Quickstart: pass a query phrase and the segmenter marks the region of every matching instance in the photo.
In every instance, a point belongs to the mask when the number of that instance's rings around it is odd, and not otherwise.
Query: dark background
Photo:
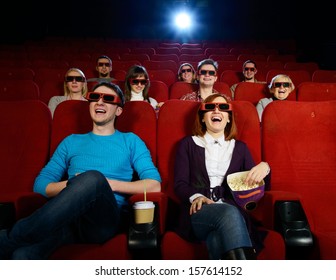
[[[269,0],[196,0],[183,1],[169,0],[93,0],[68,0],[52,1],[40,3],[36,1],[27,0],[22,3],[14,2],[5,2],[1,12],[0,23],[1,43],[19,43],[28,40],[40,40],[49,36],[78,37],[130,38],[143,39],[168,39],[189,42],[193,40],[243,40],[248,39],[259,40],[270,39],[275,40],[294,39],[300,54],[300,59],[304,61],[312,60],[319,62],[320,67],[327,69],[336,69],[336,34],[334,21],[336,14],[331,6],[332,2],[317,1],[313,3],[294,0],[273,1]],[[195,31],[188,34],[180,34],[171,28],[171,15],[174,10],[186,6],[196,14]]]

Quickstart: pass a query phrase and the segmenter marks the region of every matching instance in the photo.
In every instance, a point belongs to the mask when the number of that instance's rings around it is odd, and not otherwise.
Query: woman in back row
[[[64,95],[60,96],[53,96],[49,101],[48,106],[51,112],[52,116],[54,115],[54,112],[57,106],[62,102],[68,100],[78,100],[87,101],[85,98],[87,91],[88,91],[86,78],[84,74],[80,69],[76,68],[71,68],[66,72],[64,80]]]
[[[146,69],[142,66],[138,65],[134,65],[129,69],[125,79],[125,89],[124,93],[126,102],[131,101],[145,101],[151,104],[154,109],[158,110],[162,106],[163,102],[159,103],[153,98],[149,96],[148,92],[150,87],[150,82],[148,73]]]
[[[291,79],[288,75],[283,74],[279,74],[275,76],[274,76],[271,81],[268,87],[269,89],[269,93],[270,93],[272,97],[268,98],[268,97],[260,99],[257,105],[256,104],[256,109],[257,109],[260,121],[262,120],[262,114],[266,106],[270,103],[277,100],[287,100],[288,96],[294,91],[295,87],[295,86]]]
[[[197,83],[196,72],[192,64],[188,63],[182,63],[179,68],[178,73],[178,81],[180,81],[190,83]]]

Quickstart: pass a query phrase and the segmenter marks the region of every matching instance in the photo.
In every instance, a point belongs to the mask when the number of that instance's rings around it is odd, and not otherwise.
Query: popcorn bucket
[[[249,171],[245,171],[243,172],[239,172],[228,175],[227,182],[230,188],[233,198],[238,205],[242,208],[249,211],[254,210],[257,206],[257,202],[262,198],[264,194],[265,184],[264,179],[258,184],[251,186],[244,184],[244,181]]]

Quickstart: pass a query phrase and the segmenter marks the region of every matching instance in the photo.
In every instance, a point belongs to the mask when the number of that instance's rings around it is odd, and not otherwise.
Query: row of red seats
[[[324,102],[295,102],[289,101],[273,102],[267,106],[263,114],[263,124],[261,129],[255,107],[248,101],[233,101],[233,107],[238,129],[238,138],[247,143],[256,162],[263,160],[267,161],[272,169],[271,191],[267,191],[255,210],[250,213],[268,233],[264,242],[266,247],[259,254],[258,259],[284,259],[286,255],[284,239],[274,228],[274,206],[277,201],[300,201],[307,216],[311,230],[315,239],[314,245],[305,257],[309,259],[336,259],[336,223],[332,214],[335,210],[336,188],[335,182],[336,142],[336,122],[333,117],[336,107],[336,101]],[[5,133],[0,139],[1,169],[5,175],[0,188],[0,202],[15,202],[16,219],[26,216],[44,203],[45,199],[39,195],[30,192],[36,175],[46,163],[60,141],[70,133],[84,133],[92,130],[92,124],[88,109],[88,102],[70,101],[61,103],[57,108],[53,120],[46,105],[38,100],[31,101],[0,102],[0,127]],[[207,259],[207,254],[204,243],[194,244],[181,239],[173,230],[178,201],[173,190],[173,169],[176,145],[181,138],[190,134],[192,125],[198,106],[198,102],[175,100],[169,100],[163,105],[157,117],[152,107],[147,103],[138,101],[126,103],[123,114],[117,119],[116,127],[122,131],[131,131],[137,134],[143,139],[150,150],[154,162],[157,166],[162,178],[162,192],[147,194],[147,199],[157,203],[159,212],[160,243],[158,247],[162,259]],[[132,252],[128,249],[127,232],[122,232],[104,244],[72,244],[64,246],[56,251],[51,258],[56,259],[132,259]],[[142,195],[134,195],[130,202],[143,199]]]
[[[257,62],[257,69],[256,78],[261,81],[270,81],[273,74],[280,71],[286,74],[292,75],[294,80],[296,78],[298,83],[309,80],[316,82],[334,82],[336,79],[336,70],[327,70],[319,69],[315,63],[289,63],[283,64],[280,62],[267,63]],[[117,79],[124,80],[127,72],[130,67],[136,64],[143,65],[148,71],[152,80],[162,80],[169,86],[177,80],[177,70],[173,71],[177,65],[172,61],[148,61],[142,64],[138,61],[128,60],[130,61],[114,61],[112,74]],[[14,66],[0,66],[0,74],[1,79],[30,79],[34,80],[40,84],[47,80],[55,80],[59,81],[64,79],[64,74],[70,67],[59,67],[45,66],[34,69],[30,67]],[[223,82],[226,82],[230,85],[242,80],[242,62],[230,62],[218,61],[219,66],[218,71],[218,79]],[[73,64],[72,67],[76,67],[82,70],[88,78],[96,76],[96,71],[93,65],[86,62],[83,64]],[[197,63],[194,63],[195,70],[197,68]]]
[[[118,70],[123,70],[127,71],[131,64],[140,64],[144,66],[148,69],[167,69],[171,70],[176,74],[181,63],[187,62],[192,63],[196,70],[198,62],[206,58],[210,58],[218,62],[220,67],[220,71],[227,69],[240,70],[241,72],[243,62],[249,59],[256,61],[259,69],[261,70],[265,68],[283,68],[291,70],[300,69],[306,69],[311,72],[320,68],[316,62],[298,62],[293,58],[283,55],[267,61],[261,57],[246,54],[238,56],[232,55],[226,55],[194,56],[196,55],[178,57],[175,55],[171,55],[155,54],[150,57],[145,54],[129,54],[121,55],[113,53],[105,53],[101,52],[96,54],[94,59],[89,56],[78,55],[69,55],[60,59],[42,56],[34,59],[19,59],[3,58],[0,62],[0,67],[29,67],[35,71],[41,68],[49,67],[50,68],[58,68],[65,69],[74,66],[85,69],[91,69],[90,72],[95,68],[97,57],[101,55],[102,53],[108,55],[113,60],[113,69]],[[283,65],[288,64],[286,67]]]
[[[0,100],[7,101],[31,99],[40,100],[47,104],[52,96],[63,95],[63,82],[61,76],[58,82],[48,80],[44,82],[40,86],[34,81],[29,79],[23,80],[0,80]],[[288,100],[307,101],[311,101],[336,100],[336,82],[319,82],[303,81],[298,85],[294,75],[290,75],[292,78],[296,87],[293,93],[289,95]],[[180,99],[184,94],[196,91],[199,85],[180,82],[174,82],[169,88],[164,82],[152,79],[148,94],[159,102],[165,102],[170,99]],[[250,83],[243,82],[238,84],[235,91],[234,100],[240,100],[249,101],[255,105],[261,98],[270,97],[268,88],[268,84]],[[218,91],[232,97],[229,85],[225,82],[216,82],[214,88]],[[124,90],[124,80],[115,82]]]
[[[146,54],[150,56],[154,54],[175,54],[179,56],[185,54],[190,55],[198,55],[200,54],[209,56],[214,54],[235,55],[243,54],[260,55],[276,55],[286,53],[295,53],[296,49],[292,47],[289,42],[287,48],[283,46],[277,45],[269,46],[265,44],[251,44],[247,45],[242,42],[238,42],[234,45],[224,45],[223,43],[216,45],[210,45],[209,42],[196,44],[185,44],[181,45],[178,43],[171,44],[167,43],[158,43],[150,41],[144,42],[140,44],[135,44],[126,41],[121,43],[115,42],[99,42],[99,41],[87,43],[83,42],[76,44],[75,40],[54,42],[51,44],[46,41],[42,41],[37,44],[29,41],[20,47],[15,45],[15,48],[2,46],[0,50],[0,54],[6,52],[15,50],[19,56],[31,58],[46,57],[51,57],[59,59],[63,57],[67,57],[67,54],[75,55],[77,54],[89,55],[94,58],[94,54],[98,51],[103,52],[125,54],[129,53]]]

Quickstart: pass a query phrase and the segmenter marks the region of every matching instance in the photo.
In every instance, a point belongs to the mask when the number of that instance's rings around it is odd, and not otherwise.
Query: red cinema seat
[[[163,61],[159,61],[149,60],[143,62],[143,66],[148,70],[170,70],[177,74],[178,70],[178,66],[176,62],[172,60]]]
[[[170,88],[169,91],[169,99],[179,99],[184,95],[188,93],[190,93],[198,89],[198,84],[195,84],[183,82],[182,81],[178,81],[174,83],[173,83]]]
[[[331,83],[335,83],[336,81],[336,70],[326,70],[318,69],[313,72],[312,79],[313,82],[318,82]]]
[[[19,219],[26,216],[36,209],[35,207],[41,205],[46,201],[42,196],[33,192],[33,186],[36,177],[47,162],[49,158],[50,137],[52,124],[51,114],[49,108],[42,102],[38,100],[23,100],[19,101],[0,101],[0,127],[3,132],[0,141],[0,159],[1,169],[4,175],[1,181],[0,188],[0,205],[8,203],[14,205],[15,212],[12,218]],[[30,197],[31,204],[27,202],[23,197]]]
[[[269,92],[268,84],[264,83],[254,83],[242,82],[237,85],[234,95],[234,100],[243,100],[251,102],[252,104],[256,106],[259,100],[263,98],[269,98],[272,96]],[[296,100],[296,91],[294,90],[295,91],[291,92],[287,98],[287,100]]]
[[[149,79],[150,79],[151,81],[156,80],[164,82],[169,88],[177,79],[176,73],[170,70],[148,70]]]
[[[134,132],[143,139],[150,151],[155,164],[156,161],[156,132],[157,118],[154,110],[149,103],[140,101],[127,102],[123,108],[124,112],[116,121],[116,128],[125,132]],[[50,259],[128,259],[132,258],[132,253],[128,248],[127,232],[121,232],[104,244],[74,244],[64,245],[53,253]],[[52,148],[51,153],[63,138],[72,133],[85,133],[92,130],[92,122],[89,112],[89,102],[71,100],[60,103],[56,108],[53,119]],[[162,193],[147,193],[147,199],[158,203],[160,211],[165,211],[164,201],[164,197]],[[165,220],[164,222],[165,213],[163,212],[159,221],[160,232],[162,233],[165,226]],[[143,195],[135,195],[130,198],[132,202],[139,200],[143,200]]]
[[[282,101],[284,102],[273,102],[266,107],[262,116],[262,147],[263,159],[269,163],[272,169],[272,190],[279,192],[293,192],[298,194],[315,240],[313,248],[305,257],[312,259],[336,259],[336,225],[333,213],[336,211],[335,203],[336,199],[336,125],[335,119],[336,101],[305,102]]]
[[[170,60],[175,61],[176,64],[179,64],[179,57],[178,55],[173,53],[169,54],[162,54],[157,53],[153,54],[150,58],[150,60],[155,61],[166,61]]]
[[[169,197],[166,224],[168,229],[163,236],[161,244],[161,249],[162,259],[168,260],[174,260],[179,259],[183,260],[200,259],[207,259],[208,255],[205,245],[201,243],[194,244],[185,240],[175,233],[173,228],[177,219],[179,201],[174,192],[174,165],[176,148],[179,141],[186,135],[191,135],[191,129],[198,109],[199,103],[193,101],[173,100],[169,100],[160,108],[158,119],[158,144],[157,148],[158,158],[158,167],[163,180],[162,189]],[[256,162],[259,162],[261,158],[261,145],[259,119],[255,108],[250,102],[236,101],[233,104],[239,133],[238,138],[247,143]],[[269,229],[267,237],[264,241],[265,247],[258,256],[258,259],[284,259],[285,255],[285,249],[283,240],[280,234]],[[272,216],[272,214],[264,209],[261,209],[262,212],[266,211],[268,216]],[[260,217],[257,213],[256,217]]]
[[[267,84],[268,82],[269,84],[273,77],[279,74],[284,74],[289,76],[293,82],[296,88],[302,83],[312,81],[311,75],[310,75],[309,71],[305,70],[288,70],[282,69],[284,70],[276,69],[272,69],[267,72],[266,78]]]
[[[307,82],[303,82],[305,83],[300,84],[297,90],[297,101],[323,101],[336,100],[336,83],[329,83]]]
[[[156,80],[152,80],[154,81],[150,81],[150,86],[148,92],[149,96],[153,98],[158,102],[164,102],[168,100],[169,98],[169,89],[167,85],[164,82]]]
[[[314,71],[319,69],[319,65],[315,62],[301,62],[291,61],[284,64],[284,69],[289,70],[305,70],[309,71],[311,75],[312,75]]]
[[[27,79],[34,80],[35,76],[35,72],[30,68],[29,67],[15,66],[10,67],[4,66],[6,67],[1,66],[3,67],[0,67],[0,79],[8,80],[11,79],[17,80],[20,79],[20,80]]]
[[[38,100],[40,95],[40,90],[38,85],[32,80],[0,80],[0,99],[1,101],[24,100]]]

